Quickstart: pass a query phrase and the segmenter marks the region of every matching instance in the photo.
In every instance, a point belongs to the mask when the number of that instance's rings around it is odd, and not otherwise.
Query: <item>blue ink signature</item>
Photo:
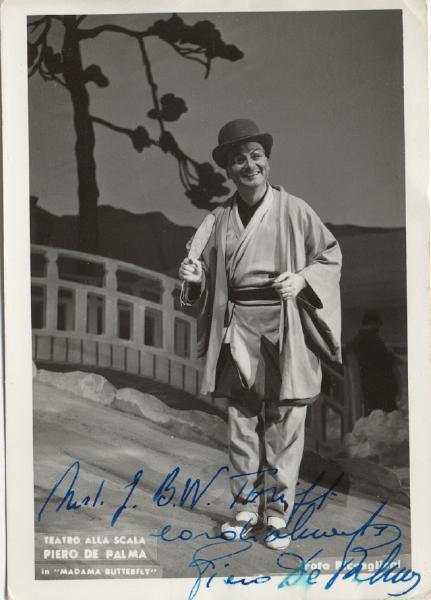
[[[381,502],[372,514],[356,529],[344,530],[333,527],[329,531],[313,525],[313,517],[324,509],[329,500],[337,495],[336,489],[344,475],[340,474],[327,489],[319,493],[317,489],[325,474],[323,473],[304,490],[296,493],[294,505],[285,532],[272,532],[264,537],[290,537],[291,541],[319,540],[323,543],[330,538],[344,539],[346,543],[337,569],[324,584],[323,589],[328,590],[339,581],[352,581],[356,583],[373,585],[379,582],[407,586],[400,591],[388,593],[388,597],[406,595],[418,586],[421,580],[421,573],[394,565],[402,550],[400,526],[381,521],[386,502]],[[205,544],[194,550],[189,566],[197,572],[194,583],[189,595],[189,600],[195,597],[202,585],[202,577],[206,577],[205,587],[209,588],[217,576],[217,569],[221,567],[225,569],[230,566],[229,559],[249,551],[257,541],[255,535],[234,534],[227,540],[205,531],[197,533],[185,528],[175,532],[168,522],[158,532],[149,534],[165,543],[178,542],[185,543],[202,538]],[[204,485],[200,479],[188,477],[182,487],[178,481],[181,470],[178,466],[168,473],[154,494],[153,501],[158,507],[175,506],[194,508],[199,504],[214,482],[223,474],[229,472],[229,468],[223,464]],[[105,480],[101,480],[94,494],[88,494],[77,500],[76,488],[81,463],[77,460],[69,465],[53,486],[37,514],[40,523],[49,503],[56,504],[55,512],[102,507]],[[317,568],[309,569],[311,562],[324,551],[322,546],[311,556],[306,558],[294,552],[283,552],[277,555],[276,562],[285,578],[276,586],[280,589],[300,583],[309,586],[320,583],[321,570]],[[254,472],[230,475],[230,479],[243,478],[240,489],[229,508],[237,504],[253,503],[258,497],[266,494],[270,501],[285,503],[284,494],[277,495],[274,487],[258,490],[252,485],[248,488],[249,483],[266,470]],[[125,487],[126,493],[124,499],[115,510],[111,520],[111,527],[115,526],[123,512],[129,507],[132,496],[144,474],[143,469],[138,469]],[[245,578],[229,575],[221,580],[228,586],[237,586],[261,585],[270,582],[273,576],[265,575]],[[383,548],[389,553],[374,573],[365,573],[367,560],[370,552]],[[65,494],[61,495],[60,489],[67,487]]]
[[[276,486],[272,486],[258,490],[252,485],[251,489],[247,491],[247,486],[249,482],[249,478],[252,477],[252,481],[256,481],[258,478],[266,473],[273,475],[277,473],[278,469],[274,468],[269,468],[252,472],[235,474],[230,476],[230,480],[246,478],[245,479],[229,507],[231,509],[237,504],[246,505],[250,503],[254,503],[259,497],[267,496],[268,502],[278,502],[284,505],[288,503],[283,493],[277,494]]]
[[[215,472],[205,484],[198,478],[188,477],[181,488],[178,480],[182,469],[178,466],[168,473],[156,491],[153,496],[153,502],[159,507],[173,506],[186,507],[193,509],[198,505],[215,481],[224,473],[228,473],[229,469],[228,465],[223,465]],[[50,491],[38,513],[38,521],[40,521],[49,503],[57,501],[56,513],[63,509],[67,511],[90,507],[94,508],[103,505],[102,493],[105,480],[102,480],[92,500],[88,494],[79,501],[75,500],[76,494],[75,488],[77,484],[80,471],[80,462],[76,460],[68,466]],[[268,495],[268,501],[285,503],[285,498],[283,494],[277,495],[274,487],[257,490],[252,484],[251,489],[247,489],[250,480],[255,481],[257,477],[267,472],[273,473],[275,469],[269,469],[248,473],[231,475],[228,479],[244,478],[239,492],[228,508],[233,508],[235,503],[244,505],[254,502],[259,496]],[[130,482],[125,487],[128,492],[124,500],[115,511],[111,521],[111,526],[115,525],[121,515],[127,508],[132,495],[143,475],[143,469],[138,469]],[[64,495],[58,500],[61,487],[71,481]]]
[[[217,469],[216,473],[212,476],[206,485],[200,491],[201,481],[198,477],[192,483],[192,477],[187,479],[182,493],[177,503],[180,507],[184,507],[191,494],[190,508],[194,508],[221,473],[229,471],[228,466],[224,465]],[[153,501],[160,507],[169,506],[176,498],[177,489],[175,484],[178,476],[181,470],[177,465],[165,478],[153,497]]]
[[[126,488],[130,488],[130,490],[122,504],[117,508],[111,520],[111,526],[113,527],[116,523],[119,517],[126,508],[130,499],[132,494],[140,480],[143,474],[143,470],[139,469],[135,474],[132,481],[126,485]]]
[[[38,513],[38,521],[40,522],[43,514],[47,506],[62,483],[66,480],[68,475],[72,474],[72,479],[66,492],[60,500],[56,508],[56,512],[59,512],[65,504],[65,510],[75,510],[86,507],[90,507],[95,508],[99,505],[103,505],[102,493],[105,480],[101,480],[92,502],[90,495],[86,495],[79,501],[75,500],[75,493],[74,486],[76,483],[80,470],[80,465],[79,461],[75,461],[68,466],[60,478],[54,485],[44,502]]]
[[[319,494],[312,494],[325,474],[321,474],[308,488],[296,494],[295,504],[288,522],[286,533],[280,533],[274,537],[290,537],[292,541],[311,539],[325,541],[331,538],[345,539],[346,543],[338,568],[324,584],[323,590],[328,590],[339,580],[373,585],[380,581],[390,584],[409,584],[400,591],[388,593],[388,597],[406,595],[419,585],[422,576],[417,572],[404,568],[400,568],[394,563],[402,550],[400,527],[380,520],[387,502],[380,502],[372,514],[357,529],[345,530],[334,528],[326,530],[312,526],[311,520],[316,513],[324,508],[330,498],[336,496],[335,490],[342,477],[337,477],[328,489]],[[189,600],[193,599],[200,589],[203,576],[207,577],[205,585],[209,588],[217,576],[217,566],[229,567],[227,559],[250,550],[257,540],[255,535],[243,535],[244,531],[228,540],[220,540],[220,535],[213,535],[204,531],[196,533],[189,529],[182,529],[175,532],[171,524],[165,524],[159,533],[151,534],[164,542],[187,542],[201,538],[208,542],[194,551],[189,566],[196,570],[197,574],[189,595]],[[311,556],[307,558],[293,552],[282,552],[277,556],[276,564],[286,574],[277,587],[281,589],[301,583],[308,586],[317,585],[322,570],[318,568],[309,569],[309,564],[324,551],[322,546]],[[374,574],[364,573],[369,553],[384,548],[389,552]],[[272,576],[260,576],[249,578],[237,578],[231,575],[221,580],[227,585],[241,585],[262,584],[271,581]],[[264,540],[270,536],[275,536],[271,533],[265,536]]]
[[[63,482],[68,481],[68,476],[71,476],[71,480],[65,494],[59,500],[56,507],[55,512],[58,512],[64,508],[67,511],[82,509],[87,507],[96,508],[103,505],[102,494],[105,480],[101,480],[93,500],[90,495],[86,495],[79,501],[75,500],[76,494],[75,486],[80,472],[80,461],[74,461],[66,469],[57,482],[53,486],[40,509],[37,516],[38,522],[42,521],[42,516],[50,501],[54,499],[57,491]],[[125,510],[132,494],[143,474],[143,470],[139,469],[135,474],[131,482],[124,487],[131,489],[122,503],[115,511],[111,521],[111,526],[114,526],[122,512]]]

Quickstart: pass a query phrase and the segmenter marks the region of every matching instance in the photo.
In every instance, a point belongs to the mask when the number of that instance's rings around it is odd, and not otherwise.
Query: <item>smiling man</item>
[[[289,542],[286,524],[294,504],[295,492],[303,451],[306,408],[319,396],[321,383],[321,359],[341,361],[340,332],[341,327],[339,286],[341,255],[337,242],[310,207],[303,201],[289,194],[282,187],[269,184],[269,159],[274,139],[269,133],[262,133],[254,122],[247,119],[237,119],[226,124],[220,131],[213,158],[237,187],[235,194],[213,211],[214,223],[200,260],[187,258],[180,264],[179,275],[184,282],[182,298],[184,307],[193,307],[197,315],[200,353],[207,356],[201,392],[228,398],[229,455],[234,513],[232,520],[222,525],[221,532],[227,537],[251,529],[262,513],[267,526],[266,545],[276,550],[285,548]],[[256,492],[249,493],[250,483]]]

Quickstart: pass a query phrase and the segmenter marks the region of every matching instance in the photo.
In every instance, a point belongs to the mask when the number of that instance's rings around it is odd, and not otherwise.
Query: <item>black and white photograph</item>
[[[379,598],[390,595],[411,597],[428,591],[414,548],[417,528],[429,527],[413,512],[414,483],[419,487],[428,449],[417,462],[419,440],[428,440],[414,424],[430,390],[413,369],[430,361],[418,347],[427,348],[429,322],[411,324],[428,312],[412,298],[413,276],[427,289],[428,245],[420,262],[411,260],[420,243],[427,238],[426,182],[411,175],[423,168],[410,133],[412,94],[418,73],[410,74],[406,32],[423,11],[420,1],[412,17],[402,4],[389,2],[360,10],[349,3],[338,9],[321,4],[295,10],[178,6],[133,9],[107,4],[82,15],[83,3],[21,7],[19,29],[25,31],[16,60],[23,74],[26,62],[20,130],[28,137],[19,177],[5,154],[5,276],[6,380],[9,365],[18,362],[18,344],[8,360],[8,335],[23,338],[21,363],[31,373],[30,393],[16,401],[10,413],[14,426],[25,415],[19,435],[28,445],[21,484],[7,470],[13,499],[20,489],[28,528],[23,538],[11,523],[10,558],[26,539],[33,598],[88,597],[91,588],[138,599],[147,589],[170,598],[225,598],[311,594],[311,597]],[[22,235],[8,208],[8,169],[23,180],[19,204]],[[17,327],[8,316],[18,290],[27,311]],[[19,565],[11,561],[10,596],[20,600]],[[14,259],[20,251],[22,279],[11,283]],[[416,110],[419,117],[426,78],[420,81]],[[8,500],[8,516],[20,505]],[[11,380],[20,372],[10,366]]]

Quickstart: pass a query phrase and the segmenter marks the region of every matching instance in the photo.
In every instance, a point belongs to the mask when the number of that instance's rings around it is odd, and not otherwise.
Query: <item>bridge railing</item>
[[[333,364],[322,362],[322,391],[319,397],[308,412],[306,422],[306,427],[309,433],[306,439],[306,447],[317,452],[329,455],[333,454],[339,449],[345,434],[352,429],[350,406],[352,399],[347,386],[343,367],[338,368]]]
[[[196,324],[193,318],[183,314],[179,309],[180,284],[173,278],[121,261],[80,252],[32,244],[32,309],[33,353],[35,360],[88,365],[112,368],[158,379],[195,394],[199,389],[202,365],[196,357]]]

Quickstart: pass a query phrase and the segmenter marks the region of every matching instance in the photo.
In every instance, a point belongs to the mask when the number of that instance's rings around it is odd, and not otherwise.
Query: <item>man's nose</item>
[[[249,168],[254,168],[255,164],[255,162],[252,157],[246,157],[246,168],[251,169]]]

